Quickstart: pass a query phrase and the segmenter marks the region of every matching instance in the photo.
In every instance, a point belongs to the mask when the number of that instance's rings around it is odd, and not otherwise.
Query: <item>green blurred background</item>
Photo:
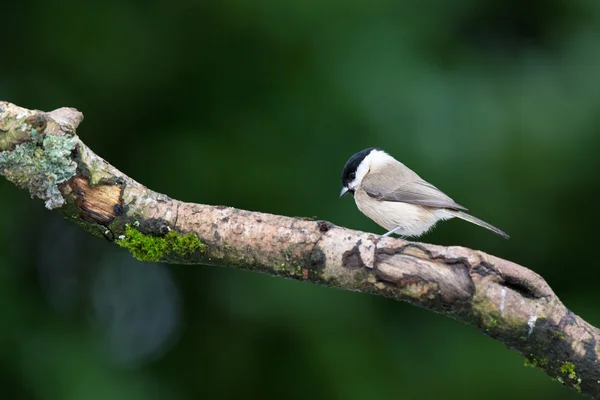
[[[47,1],[22,0],[3,4],[0,99],[43,111],[71,105],[86,114],[78,133],[91,148],[127,174],[155,190],[184,201],[223,205],[292,216],[314,216],[351,228],[383,233],[382,229],[360,214],[350,198],[338,200],[341,168],[351,154],[369,146],[381,146],[473,212],[512,235],[509,241],[461,221],[446,222],[421,240],[431,243],[468,246],[517,262],[541,273],[568,307],[593,324],[600,325],[597,256],[597,197],[600,192],[600,2],[589,0],[517,0],[321,1]],[[576,399],[579,395],[552,381],[539,370],[524,367],[522,357],[464,324],[406,304],[225,268],[137,263],[124,251],[83,232],[1,178],[0,183],[0,381],[6,399],[186,399],[205,398],[432,399]]]

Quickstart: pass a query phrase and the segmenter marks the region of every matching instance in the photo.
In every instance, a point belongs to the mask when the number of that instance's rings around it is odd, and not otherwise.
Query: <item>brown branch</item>
[[[594,398],[600,398],[600,374],[598,350],[600,331],[568,310],[539,275],[523,267],[481,252],[460,247],[443,247],[388,238],[338,227],[328,222],[258,213],[226,207],[184,203],[152,191],[122,173],[95,154],[76,137],[75,130],[84,117],[77,110],[64,108],[48,113],[25,109],[0,101],[0,174],[46,202],[48,208],[58,210],[85,229],[129,249],[140,260],[196,264],[226,265],[348,290],[362,291],[412,303],[467,323],[524,355],[530,365],[540,368],[556,380]]]

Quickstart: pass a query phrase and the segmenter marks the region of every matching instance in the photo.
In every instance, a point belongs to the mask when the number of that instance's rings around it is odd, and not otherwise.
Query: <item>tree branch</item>
[[[129,249],[137,259],[149,261],[230,266],[343,289],[377,294],[418,305],[467,323],[525,356],[527,364],[540,368],[556,380],[594,398],[600,398],[600,378],[599,357],[600,331],[567,309],[539,275],[523,267],[481,252],[460,247],[445,247],[406,241],[345,229],[324,221],[280,216],[219,206],[184,203],[152,191],[125,175],[92,152],[77,136],[75,130],[84,117],[76,109],[62,108],[48,113],[25,109],[6,102],[0,102],[0,174],[45,202],[47,208],[56,209],[88,231]]]

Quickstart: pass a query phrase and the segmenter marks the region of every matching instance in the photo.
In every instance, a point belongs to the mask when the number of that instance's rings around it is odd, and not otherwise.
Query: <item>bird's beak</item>
[[[341,198],[346,195],[349,191],[349,189],[348,188],[344,186],[341,191],[340,194],[340,198]]]

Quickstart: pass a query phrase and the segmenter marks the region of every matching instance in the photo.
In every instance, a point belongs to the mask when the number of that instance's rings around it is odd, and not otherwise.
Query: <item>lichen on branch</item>
[[[43,112],[23,113],[11,114],[12,108],[5,103],[0,105],[0,173],[19,187],[29,190],[32,197],[37,197],[44,200],[47,209],[53,209],[63,206],[65,202],[58,186],[72,178],[76,175],[77,162],[72,158],[72,154],[78,145],[79,139],[74,133],[67,130],[61,131],[57,123]]]
[[[0,153],[0,173],[19,187],[28,189],[31,195],[44,200],[46,208],[51,209],[61,207],[65,202],[57,186],[75,176],[77,165],[68,155],[76,148],[78,141],[77,137],[58,136],[46,136],[39,142],[33,140],[16,146],[13,150]],[[39,136],[33,129],[32,138]]]

